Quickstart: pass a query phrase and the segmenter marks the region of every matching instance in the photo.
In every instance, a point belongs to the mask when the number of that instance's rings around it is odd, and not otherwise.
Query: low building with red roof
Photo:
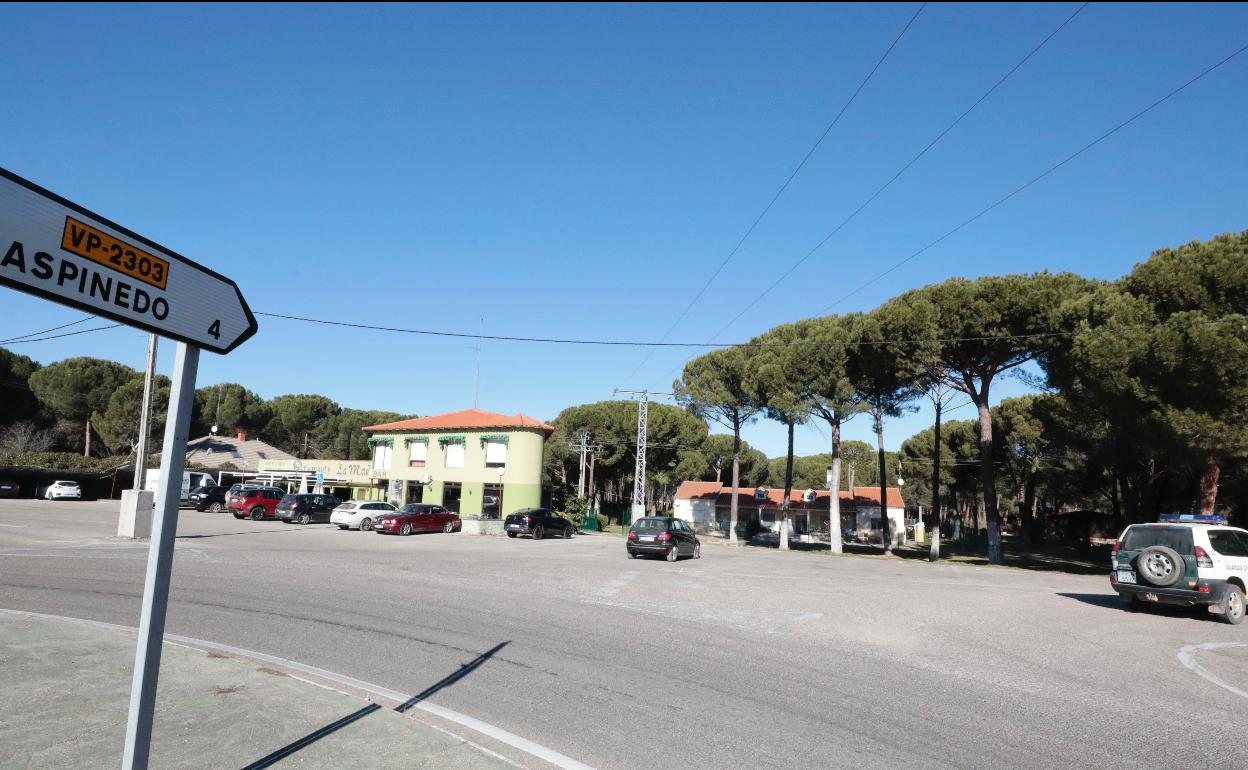
[[[718,482],[684,481],[674,495],[674,515],[687,521],[700,531],[727,533],[732,496],[731,487]],[[880,527],[880,491],[878,486],[839,491],[842,537],[878,540]],[[783,517],[784,489],[759,487],[755,488],[738,488],[738,526],[744,529],[753,520],[763,528],[778,532]],[[789,501],[789,516],[796,534],[811,534],[816,540],[820,532],[826,541],[831,498],[828,490],[791,490]],[[904,531],[904,501],[899,487],[887,487],[887,515],[893,532]]]
[[[396,505],[419,502],[441,505],[466,517],[487,516],[500,518],[517,509],[540,506],[543,446],[555,427],[524,414],[506,415],[473,409],[364,427],[373,455],[372,472],[386,491],[386,497]]]

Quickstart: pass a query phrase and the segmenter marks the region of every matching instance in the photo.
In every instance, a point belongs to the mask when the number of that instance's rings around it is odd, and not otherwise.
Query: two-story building
[[[371,475],[393,503],[421,502],[439,504],[464,516],[504,516],[518,509],[540,506],[544,441],[554,430],[553,426],[522,414],[510,416],[474,409],[365,427],[373,453]]]

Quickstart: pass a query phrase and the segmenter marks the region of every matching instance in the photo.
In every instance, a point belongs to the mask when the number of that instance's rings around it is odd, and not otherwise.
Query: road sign
[[[220,354],[229,352],[257,332],[257,322],[234,282],[121,226],[0,168],[0,284]]]

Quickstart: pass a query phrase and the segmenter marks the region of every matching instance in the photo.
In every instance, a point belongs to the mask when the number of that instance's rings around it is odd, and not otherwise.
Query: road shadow
[[[1119,611],[1168,617],[1192,619],[1204,622],[1221,622],[1221,617],[1211,613],[1204,607],[1150,602],[1140,607],[1132,609],[1116,595],[1072,593],[1058,593],[1057,595],[1091,605]]]
[[[258,770],[269,767],[341,729],[380,709],[380,705],[374,703],[364,707],[301,738],[244,767],[243,770]]]
[[[374,703],[364,707],[349,715],[324,726],[246,766],[241,770],[260,770],[271,766],[343,728],[380,709],[380,705]],[[396,707],[394,710],[401,713],[405,712],[437,692],[450,686],[467,676],[508,645],[511,641],[506,641],[496,645],[478,656],[458,669]]]
[[[1075,600],[1087,604],[1104,608],[1109,608],[1120,610],[1124,609],[1124,602],[1116,595],[1076,593],[1058,593],[1058,596]]]
[[[509,644],[509,641],[505,641],[482,653],[467,664],[462,664],[460,669],[450,674],[409,699],[395,708],[398,712],[403,713],[422,701],[427,699],[437,692],[450,686],[474,671]]]

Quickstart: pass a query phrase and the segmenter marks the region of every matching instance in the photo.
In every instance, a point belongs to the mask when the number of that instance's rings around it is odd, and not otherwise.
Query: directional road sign
[[[0,284],[218,353],[227,353],[257,332],[257,322],[234,282],[0,167]]]

